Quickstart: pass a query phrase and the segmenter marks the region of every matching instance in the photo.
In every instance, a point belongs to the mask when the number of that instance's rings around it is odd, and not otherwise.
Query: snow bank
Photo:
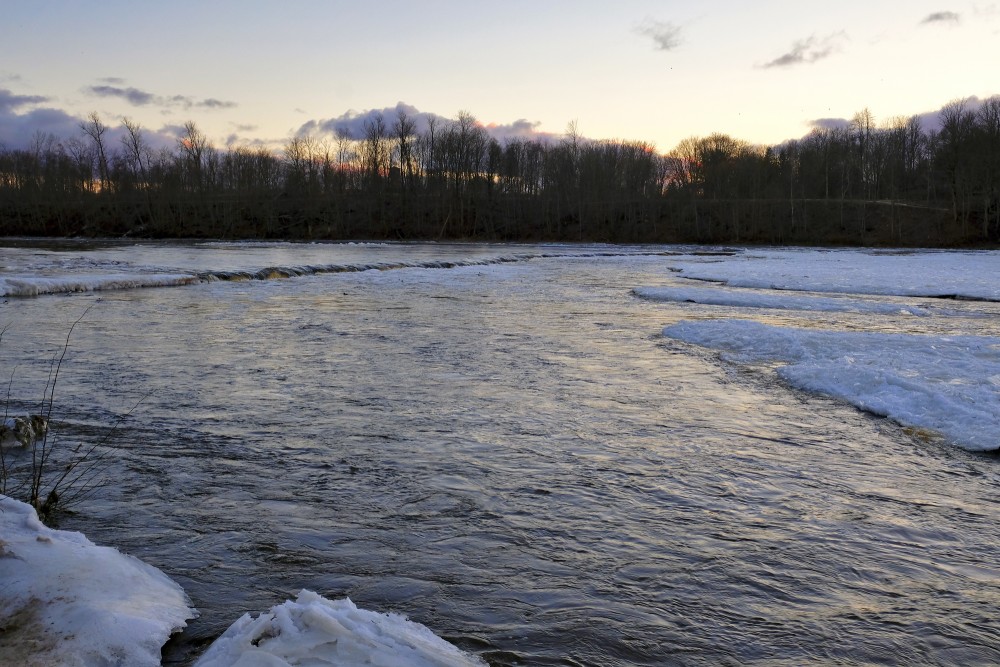
[[[924,308],[882,303],[839,297],[798,296],[785,293],[767,293],[745,290],[729,290],[721,288],[703,287],[642,287],[633,289],[633,293],[642,298],[658,301],[687,302],[709,305],[809,311],[868,313],[889,315],[898,314],[926,316],[931,312]]]
[[[182,589],[159,570],[109,547],[98,547],[80,533],[49,529],[40,523],[34,510],[28,505],[0,495],[0,642],[0,664],[24,667],[126,665],[133,667],[161,665],[160,649],[172,633],[184,627],[188,619],[196,615]]]
[[[940,433],[966,449],[982,451],[1000,449],[1000,338],[967,336],[940,336],[821,331],[772,326],[745,320],[682,321],[663,330],[664,336],[723,351],[728,360],[745,363],[780,362],[779,375],[796,387],[841,398],[862,409],[891,418],[903,424],[929,429]]]
[[[485,663],[467,654],[435,635],[427,628],[395,614],[382,614],[359,609],[348,599],[332,601],[304,589],[295,601],[287,601],[254,618],[248,613],[238,620],[214,642],[197,663],[195,667],[284,667],[292,665],[317,665],[342,666],[369,665],[380,667],[484,667]]]
[[[688,260],[671,260],[671,266],[681,271],[683,277],[724,283],[736,287],[843,293],[933,297],[946,296],[985,300],[1000,301],[1000,283],[995,279],[1000,272],[1000,252],[993,251],[888,253],[868,250],[766,250],[726,257],[703,258]]]

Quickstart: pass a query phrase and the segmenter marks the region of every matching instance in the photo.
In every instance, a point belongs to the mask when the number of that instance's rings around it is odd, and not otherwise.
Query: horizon
[[[998,6],[963,2],[946,11],[938,2],[916,2],[901,10],[884,0],[833,7],[810,2],[790,9],[772,1],[750,8],[725,0],[695,6],[634,0],[612,7],[535,8],[518,1],[499,11],[442,1],[428,8],[388,2],[375,17],[365,8],[318,2],[297,3],[294,15],[271,3],[239,4],[227,1],[205,6],[188,0],[165,7],[106,3],[99,15],[80,3],[64,0],[13,7],[0,31],[0,144],[17,149],[39,131],[64,140],[80,134],[79,124],[93,110],[112,128],[127,117],[140,124],[153,144],[175,142],[183,122],[194,121],[216,146],[262,145],[278,149],[295,136],[356,124],[375,112],[405,108],[410,115],[452,119],[465,110],[497,137],[559,138],[572,123],[583,138],[649,142],[664,154],[688,137],[722,133],[753,144],[774,145],[806,136],[812,128],[843,122],[867,108],[880,123],[901,115],[932,121],[940,108],[957,99],[985,100],[1000,92],[990,85],[1000,21]]]

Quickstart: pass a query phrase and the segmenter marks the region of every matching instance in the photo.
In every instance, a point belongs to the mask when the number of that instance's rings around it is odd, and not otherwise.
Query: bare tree
[[[108,158],[105,145],[104,136],[107,132],[108,128],[103,122],[97,112],[93,111],[88,116],[86,120],[80,125],[81,129],[93,142],[97,161],[99,185],[100,190],[110,189]]]

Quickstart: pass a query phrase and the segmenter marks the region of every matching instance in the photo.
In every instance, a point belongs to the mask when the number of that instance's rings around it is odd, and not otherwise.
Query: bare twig
[[[30,503],[42,514],[42,507],[51,508],[58,502],[58,493],[56,487],[52,488],[44,501],[40,499],[42,488],[43,473],[47,465],[51,450],[49,446],[49,434],[46,428],[41,441],[41,451],[37,452],[37,444],[32,450],[32,472],[29,499]],[[70,345],[71,336],[75,328],[86,316],[93,306],[89,306],[69,328],[59,358],[50,369],[49,378],[43,391],[42,406],[43,417],[48,422],[53,411],[54,397],[61,369]]]

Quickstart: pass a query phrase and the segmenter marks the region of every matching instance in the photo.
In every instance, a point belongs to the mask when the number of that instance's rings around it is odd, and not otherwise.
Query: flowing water
[[[417,246],[151,246],[84,252],[103,271],[115,255],[195,273],[357,261],[395,263],[392,270],[318,273],[284,280],[209,281],[187,286],[3,299],[0,323],[10,325],[0,345],[0,370],[15,374],[14,407],[40,396],[50,361],[78,317],[57,387],[52,431],[61,443],[100,442],[114,418],[145,399],[99,451],[106,456],[105,483],[60,522],[161,568],[185,588],[202,615],[165,651],[165,664],[185,664],[245,611],[262,611],[306,588],[378,611],[398,611],[495,665],[1000,664],[1000,463],[994,455],[974,454],[833,400],[793,390],[764,368],[734,368],[711,352],[662,337],[662,327],[684,319],[718,316],[718,307],[644,301],[631,294],[632,287],[671,284],[668,249],[540,248]],[[1000,314],[989,304],[956,304],[970,313],[948,319],[740,310],[741,317],[821,328],[911,332],[916,327],[998,333]],[[460,266],[499,256],[520,261]],[[438,268],[404,267],[440,258]]]

